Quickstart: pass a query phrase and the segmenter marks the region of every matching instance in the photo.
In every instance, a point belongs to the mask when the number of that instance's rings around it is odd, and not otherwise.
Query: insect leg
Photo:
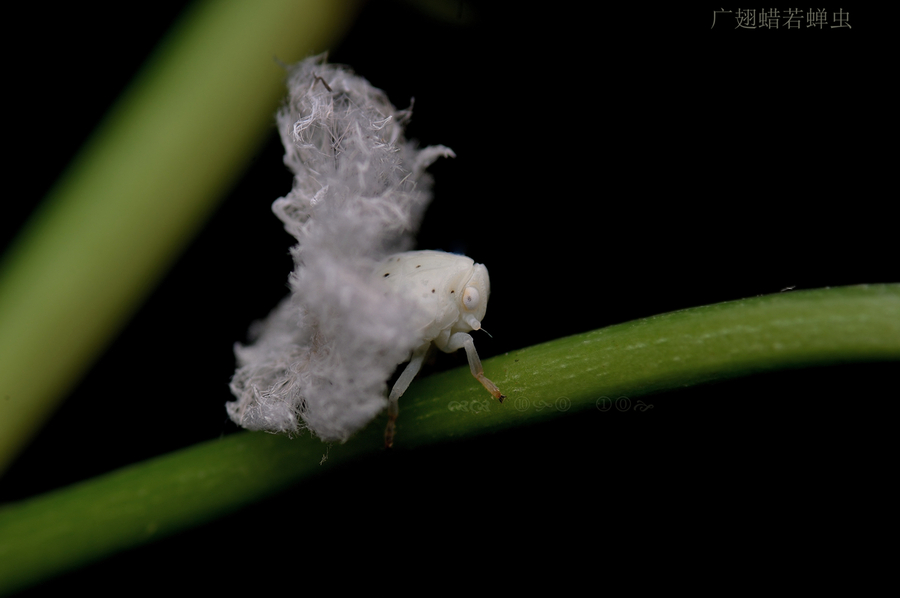
[[[469,334],[462,332],[458,332],[450,336],[446,346],[442,350],[449,353],[461,348],[465,348],[472,375],[490,392],[492,396],[502,402],[505,397],[496,385],[484,375],[484,370],[474,344],[474,341]]]
[[[412,381],[418,373],[422,365],[430,344],[429,343],[415,350],[409,362],[395,383],[389,396],[389,405],[388,412],[389,418],[385,433],[385,446],[389,448],[392,446],[395,433],[395,426],[399,411],[398,401],[407,389]]]

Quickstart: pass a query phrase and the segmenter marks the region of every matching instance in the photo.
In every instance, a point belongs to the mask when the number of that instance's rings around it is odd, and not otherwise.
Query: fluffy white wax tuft
[[[291,295],[283,300],[264,321],[253,324],[250,345],[235,344],[238,367],[229,387],[237,400],[226,404],[231,419],[247,429],[292,434],[308,429],[325,441],[344,441],[387,406],[386,381],[422,340],[409,323],[415,306],[399,297],[387,295],[372,274],[375,265],[389,254],[409,249],[430,195],[431,179],[423,170],[440,156],[454,156],[451,150],[439,145],[418,149],[404,138],[403,128],[412,110],[395,110],[384,93],[345,67],[326,63],[324,55],[305,60],[289,69],[289,98],[276,117],[286,153],[285,162],[295,174],[292,192],[274,202],[272,208],[298,243],[290,250],[296,266],[290,276]]]

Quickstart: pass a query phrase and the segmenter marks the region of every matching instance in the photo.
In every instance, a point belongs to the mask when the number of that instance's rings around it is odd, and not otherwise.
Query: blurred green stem
[[[594,407],[599,397],[630,397],[768,370],[859,361],[900,360],[900,284],[835,288],[778,294],[672,312],[542,344],[485,360],[485,371],[509,397],[502,405],[493,401],[465,367],[416,381],[403,397],[397,450],[560,417],[561,410],[532,408],[566,399],[569,413]],[[0,592],[27,585],[110,554],[210,520],[270,494],[308,476],[381,449],[384,421],[381,417],[345,444],[328,447],[310,436],[293,440],[261,433],[241,433],[173,453],[60,490],[0,508]],[[327,450],[328,461],[319,465]]]
[[[185,13],[53,189],[0,265],[0,474],[120,328],[215,207],[216,202],[236,180],[272,125],[272,114],[284,90],[284,73],[274,59],[291,62],[324,50],[339,40],[356,13],[357,0],[235,0],[198,2]]]

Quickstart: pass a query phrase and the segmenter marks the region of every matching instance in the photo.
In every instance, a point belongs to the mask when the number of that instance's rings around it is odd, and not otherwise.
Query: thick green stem
[[[327,48],[339,38],[355,14],[356,0],[245,0],[229,2],[200,2],[187,11],[54,188],[0,266],[0,474],[73,384],[103,349],[215,207],[217,201],[239,175],[271,127],[273,110],[283,93],[284,72],[274,59],[291,62]]]
[[[485,360],[485,371],[509,397],[502,405],[491,399],[465,367],[414,382],[403,398],[396,445],[405,448],[509,428],[591,408],[603,397],[639,396],[654,392],[771,370],[860,361],[900,360],[900,284],[846,287],[772,295],[673,312],[553,341]],[[384,416],[343,445],[327,446],[310,437],[291,439],[259,433],[242,433],[199,445],[0,509],[0,592],[27,585],[110,554],[210,520],[317,473],[369,453],[381,451]]]

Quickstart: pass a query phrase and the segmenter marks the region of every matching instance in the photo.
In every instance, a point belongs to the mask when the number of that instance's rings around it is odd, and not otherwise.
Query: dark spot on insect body
[[[431,293],[435,293],[436,291],[436,289],[432,289],[431,292]]]
[[[455,290],[451,290],[450,292],[451,294],[455,293]]]
[[[420,265],[416,265],[416,268],[420,268],[422,266]]]
[[[384,277],[388,277],[390,274],[391,273],[386,273],[382,276]]]

